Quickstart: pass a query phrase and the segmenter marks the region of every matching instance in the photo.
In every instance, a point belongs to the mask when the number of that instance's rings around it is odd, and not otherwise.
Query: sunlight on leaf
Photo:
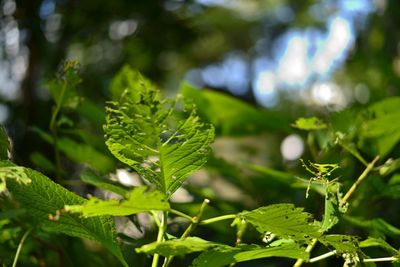
[[[326,124],[322,121],[316,117],[312,117],[308,118],[300,118],[296,120],[294,124],[292,124],[292,127],[297,128],[303,130],[318,130],[327,128],[327,124]]]
[[[103,200],[96,198],[92,198],[90,199],[82,205],[66,205],[64,210],[74,213],[82,213],[86,217],[99,216],[103,215],[122,216],[130,215],[142,212],[157,210],[159,211],[164,210],[168,210],[170,207],[163,194],[158,191],[146,192],[147,188],[145,187],[138,187],[131,192],[126,200]]]
[[[161,100],[159,93],[149,82],[138,73],[125,67],[122,72],[117,76],[112,88],[116,95],[121,94],[117,101],[109,102],[106,110],[107,114],[106,123],[104,127],[107,145],[112,154],[117,158],[134,169],[144,178],[155,185],[159,190],[169,197],[177,190],[191,173],[199,169],[205,164],[210,149],[209,145],[214,139],[213,126],[201,122],[192,105],[185,104],[181,107],[185,118],[181,119],[180,114],[176,109],[179,103],[173,101]]]

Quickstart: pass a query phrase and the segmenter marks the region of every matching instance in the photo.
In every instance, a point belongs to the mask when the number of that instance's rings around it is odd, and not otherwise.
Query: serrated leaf
[[[292,126],[293,127],[303,130],[318,130],[327,128],[327,126],[323,121],[316,117],[312,117],[308,118],[298,118]]]
[[[225,245],[208,241],[197,237],[188,237],[184,239],[175,239],[169,240],[162,242],[155,242],[148,244],[136,249],[136,252],[140,253],[155,254],[159,254],[166,257],[171,256],[182,255],[197,252],[203,251],[215,247],[230,247]]]
[[[161,211],[171,209],[165,197],[165,195],[158,191],[146,192],[147,188],[145,187],[138,187],[131,192],[126,200],[103,200],[96,198],[92,198],[81,205],[66,205],[65,210],[75,213],[82,213],[86,217],[106,215],[119,216],[125,216],[148,211],[156,210]]]
[[[0,160],[8,160],[8,154],[10,150],[10,143],[5,129],[1,124],[0,126]]]
[[[64,64],[58,76],[47,84],[47,87],[55,102],[58,107],[65,108],[75,109],[80,103],[81,99],[78,94],[76,86],[81,82],[81,80],[78,74],[79,70],[79,64],[75,61],[68,61],[64,63]]]
[[[129,192],[129,189],[126,188],[120,184],[116,182],[111,181],[110,179],[106,179],[98,176],[92,172],[90,171],[85,171],[81,173],[80,178],[84,183],[90,184],[97,187],[98,188],[106,190],[113,192],[122,196],[126,196]]]
[[[175,102],[160,100],[159,92],[151,86],[149,82],[140,75],[132,70],[125,68],[117,77],[112,90],[121,94],[117,101],[110,102],[107,107],[106,124],[104,128],[107,146],[114,156],[137,171],[142,176],[155,185],[157,189],[170,197],[181,185],[190,174],[203,166],[206,161],[210,149],[209,144],[213,141],[214,135],[213,126],[201,123],[193,108],[187,105],[184,109],[186,118],[181,120],[175,108]],[[116,88],[117,85],[124,88]]]
[[[297,208],[292,204],[275,204],[268,206],[259,208],[248,212],[244,212],[239,215],[255,227],[260,233],[271,232],[282,238],[286,238],[295,240],[306,241],[310,240],[321,235],[320,227],[317,223],[313,221],[311,214],[304,212],[302,208]]]
[[[24,168],[22,167],[14,166],[11,162],[7,161],[1,161],[0,164],[0,193],[4,191],[7,187],[7,183],[12,180],[20,184],[26,184],[24,185],[31,183],[31,180],[27,175]]]
[[[373,247],[380,247],[391,253],[393,255],[398,255],[399,253],[399,252],[384,240],[380,238],[369,237],[369,238],[360,242],[359,245],[360,248]]]
[[[308,254],[304,249],[294,242],[289,241],[287,242],[280,242],[276,245],[273,243],[267,247],[263,247],[255,245],[241,245],[237,247],[228,247],[218,248],[203,252],[199,257],[195,259],[192,266],[195,267],[217,267],[224,266],[233,263],[248,261],[262,258],[273,257],[279,257],[308,260]]]
[[[354,236],[346,235],[325,235],[318,238],[319,243],[320,242],[330,249],[334,249],[336,250],[338,254],[347,253],[353,253],[357,251],[359,247],[358,243],[358,237]]]
[[[55,211],[63,209],[64,205],[69,204],[84,204],[85,200],[52,181],[42,174],[33,170],[27,168],[23,168],[27,177],[32,181],[29,184],[19,183],[13,180],[9,180],[8,190],[13,194],[15,199],[19,201],[22,207],[28,210],[32,220],[40,223],[43,228],[49,231],[67,234],[67,235],[89,239],[100,242],[117,257],[124,266],[127,266],[116,240],[115,227],[111,217],[82,218],[75,214],[69,214],[63,213],[57,218],[53,220],[49,220],[49,215],[58,213]]]

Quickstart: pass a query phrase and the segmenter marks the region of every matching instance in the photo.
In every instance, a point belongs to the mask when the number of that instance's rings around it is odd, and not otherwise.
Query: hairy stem
[[[399,259],[400,258],[394,257],[385,257],[381,258],[377,258],[365,259],[361,260],[364,262],[380,262],[395,261]]]
[[[334,251],[331,251],[327,253],[321,255],[310,259],[308,262],[313,263],[327,258],[333,256],[337,254],[336,250],[332,250]]]
[[[16,267],[19,256],[22,248],[23,244],[25,241],[27,237],[30,233],[32,230],[33,229],[29,229],[29,230],[25,232],[20,241],[16,252],[12,266],[12,267]]]
[[[161,242],[164,240],[164,236],[167,228],[167,223],[168,213],[169,212],[165,211],[162,213],[161,222],[158,230],[157,241],[157,242]],[[158,265],[160,255],[158,254],[154,254],[152,263],[151,267],[157,267]]]

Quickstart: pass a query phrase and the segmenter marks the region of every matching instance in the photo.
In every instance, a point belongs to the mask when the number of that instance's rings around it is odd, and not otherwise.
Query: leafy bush
[[[355,108],[332,114],[323,119],[314,117],[300,118],[291,125],[275,113],[261,110],[227,96],[214,92],[197,90],[186,84],[182,84],[181,93],[174,99],[164,99],[154,84],[129,67],[123,68],[110,85],[111,99],[107,104],[105,114],[89,101],[79,95],[78,64],[68,61],[56,79],[48,83],[48,89],[55,102],[48,131],[33,126],[32,131],[54,148],[54,163],[38,150],[30,156],[38,170],[18,166],[9,160],[10,146],[5,129],[1,128],[0,205],[1,250],[0,257],[3,264],[15,266],[17,261],[24,265],[97,266],[117,265],[154,266],[233,266],[245,262],[243,266],[257,266],[266,262],[274,266],[288,265],[301,266],[304,262],[352,266],[360,264],[374,266],[375,262],[397,262],[400,230],[392,224],[398,219],[396,206],[384,205],[396,201],[400,196],[397,152],[400,130],[398,123],[400,98],[390,98],[361,109]],[[238,153],[224,158],[222,149],[211,150],[213,140],[227,140],[228,136],[252,136],[257,145],[262,143],[266,133],[296,132],[306,136],[309,159],[274,168],[240,159],[242,153],[254,158],[251,146],[238,148]],[[137,174],[136,186],[126,186],[114,180],[111,174],[118,169],[131,176]],[[174,197],[187,191],[193,199],[184,203],[175,202]],[[102,123],[105,136],[105,146],[98,132]],[[97,193],[87,199],[77,194]],[[54,175],[54,181],[42,173]],[[277,155],[271,148],[270,155]]]

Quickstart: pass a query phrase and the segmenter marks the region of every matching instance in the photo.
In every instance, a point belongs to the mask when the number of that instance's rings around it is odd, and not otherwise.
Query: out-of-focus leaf
[[[126,200],[117,200],[113,199],[109,200],[103,200],[96,198],[92,198],[80,205],[69,205],[65,206],[65,210],[75,213],[82,213],[86,217],[107,215],[118,216],[125,216],[148,211],[156,210],[158,211],[171,209],[165,197],[165,195],[158,191],[144,192],[148,189],[145,187],[139,187],[132,190]]]
[[[323,121],[316,117],[311,117],[309,118],[298,118],[292,126],[293,127],[303,130],[318,130],[327,128],[327,123],[326,125]]]
[[[8,139],[8,136],[4,127],[0,125],[0,160],[7,160],[8,158],[8,154],[10,150],[10,143]]]
[[[274,204],[268,206],[259,208],[251,211],[242,212],[239,216],[245,219],[257,229],[260,233],[271,232],[282,238],[287,238],[302,241],[308,241],[321,235],[320,225],[313,221],[311,214],[304,212],[302,208],[297,208],[292,204]]]
[[[364,218],[353,217],[348,216],[344,216],[345,220],[350,223],[359,227],[369,229],[367,230],[373,231],[390,236],[397,237],[400,235],[400,229],[390,224],[381,218],[375,218],[371,220],[368,220]]]
[[[48,83],[47,87],[58,107],[65,108],[73,109],[77,108],[81,101],[81,97],[77,94],[77,86],[81,81],[81,80],[78,74],[79,72],[79,64],[75,61],[67,61],[63,66],[61,71],[59,75],[53,80]]]
[[[54,164],[45,156],[39,152],[35,152],[30,155],[30,157],[31,161],[39,168],[40,168],[46,171],[50,171],[52,172],[56,170],[56,168]]]
[[[273,180],[286,185],[290,185],[292,184],[294,179],[293,175],[290,174],[286,172],[280,171],[266,167],[260,165],[252,164],[246,164],[246,166],[250,168],[250,169],[259,173],[263,175],[267,178],[269,179],[273,179]]]
[[[82,181],[88,184],[90,184],[97,187],[98,188],[110,191],[118,194],[122,196],[125,196],[131,191],[120,184],[109,179],[102,178],[90,171],[86,171],[82,173],[81,173],[80,177]]]
[[[111,217],[82,218],[77,215],[64,213],[57,215],[57,211],[61,210],[67,204],[84,204],[85,200],[52,181],[48,178],[40,173],[27,168],[17,167],[12,168],[20,168],[31,181],[29,184],[23,183],[19,183],[13,179],[8,179],[8,188],[16,200],[20,202],[21,206],[29,211],[28,215],[31,216],[32,220],[40,223],[43,228],[49,231],[67,234],[71,236],[85,238],[97,241],[104,245],[108,249],[119,259],[124,266],[127,266],[116,239],[115,227]]]
[[[271,111],[264,111],[228,95],[213,91],[207,90],[200,90],[188,84],[181,84],[181,93],[187,98],[192,99],[198,108],[200,116],[215,126],[218,133],[222,135],[231,135],[235,136],[247,134],[254,134],[265,131],[278,130],[288,130],[289,120],[281,114],[275,113]]]
[[[360,248],[373,247],[380,247],[391,253],[393,255],[398,255],[399,253],[397,250],[390,245],[384,240],[380,238],[369,237],[368,239],[364,240],[359,243]]]
[[[159,92],[136,71],[124,68],[122,72],[116,77],[112,87],[114,97],[120,94],[118,101],[110,102],[107,108],[106,124],[104,128],[106,136],[106,144],[113,155],[121,161],[134,169],[146,179],[155,185],[158,189],[169,197],[178,189],[187,178],[189,174],[201,168],[206,163],[210,148],[210,144],[214,138],[214,130],[212,126],[201,122],[192,105],[184,105],[184,111],[186,118],[182,119],[178,116],[174,102],[160,99]]]
[[[394,160],[391,158],[387,160],[383,165],[379,166],[379,174],[383,176],[387,175],[392,173],[400,168],[400,159],[394,159]]]
[[[263,247],[255,245],[241,245],[237,247],[225,247],[219,248],[219,247],[203,252],[199,257],[195,259],[192,266],[195,267],[216,267],[225,266],[231,263],[243,262],[262,258],[275,257],[280,257],[307,260],[309,256],[305,249],[301,247],[293,241],[285,240],[280,240],[275,242],[266,247]]]
[[[361,128],[360,135],[363,138],[373,138],[376,142],[378,151],[380,156],[386,156],[400,140],[400,124],[396,122],[400,121],[400,112],[398,108],[400,105],[400,97],[391,97],[383,100],[370,106],[366,111],[361,114],[364,120]]]

